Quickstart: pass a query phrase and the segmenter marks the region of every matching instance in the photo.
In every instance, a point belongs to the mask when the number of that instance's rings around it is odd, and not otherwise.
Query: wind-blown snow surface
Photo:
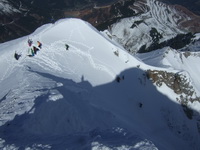
[[[164,94],[160,93],[152,83],[146,78],[145,69],[156,69],[165,70],[165,68],[150,67],[127,53],[116,43],[107,39],[91,26],[87,23],[77,19],[66,19],[52,24],[48,24],[41,27],[29,36],[36,46],[36,41],[41,41],[43,45],[41,50],[33,57],[27,57],[28,50],[27,37],[22,38],[9,42],[0,45],[0,139],[0,147],[7,149],[117,149],[129,149],[144,150],[148,149],[177,150],[199,149],[199,134],[195,120],[189,120],[184,113],[182,108],[176,101],[176,94],[170,89],[164,86],[162,87]],[[23,55],[17,62],[13,56],[15,51]],[[114,80],[118,75],[125,78],[118,83]],[[64,48],[66,43],[70,46],[68,51]],[[118,50],[119,57],[113,53]]]

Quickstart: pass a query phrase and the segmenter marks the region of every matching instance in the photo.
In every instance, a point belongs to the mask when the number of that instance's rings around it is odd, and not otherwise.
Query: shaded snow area
[[[0,149],[17,149],[33,150],[50,149],[69,149],[80,150],[84,149],[103,150],[103,149],[134,150],[175,150],[179,149],[186,150],[190,149],[197,150],[200,148],[200,142],[199,132],[196,121],[188,119],[183,110],[181,105],[176,101],[176,94],[170,89],[163,86],[158,90],[154,84],[146,78],[146,69],[166,71],[168,68],[161,66],[151,66],[147,65],[137,58],[128,54],[120,45],[106,38],[89,24],[78,19],[64,19],[52,24],[48,24],[39,28],[31,35],[19,39],[4,43],[0,45]],[[38,50],[36,55],[29,57],[31,47],[38,47],[37,41],[42,42],[42,48]],[[22,55],[19,60],[15,60],[14,55],[15,52]],[[27,43],[28,38],[32,39],[33,43],[30,48]],[[66,50],[65,44],[69,44],[69,49]],[[197,82],[196,87],[200,84]]]
[[[1,0],[0,3],[0,14],[12,14],[13,12],[18,13],[19,13],[19,10],[15,9],[7,0]]]

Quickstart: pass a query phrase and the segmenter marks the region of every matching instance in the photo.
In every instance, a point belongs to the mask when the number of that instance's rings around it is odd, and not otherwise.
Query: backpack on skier
[[[41,50],[42,46],[42,43],[38,41],[37,40],[38,46]]]
[[[18,55],[15,51],[14,57],[17,61],[21,56],[19,53]]]

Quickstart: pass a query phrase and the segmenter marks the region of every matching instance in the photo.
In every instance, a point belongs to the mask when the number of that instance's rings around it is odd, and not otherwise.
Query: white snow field
[[[170,89],[164,85],[158,89],[146,76],[146,69],[168,70],[170,69],[162,66],[153,66],[147,65],[137,58],[128,54],[121,46],[105,37],[88,23],[78,19],[64,19],[52,24],[48,24],[38,28],[32,35],[1,44],[0,46],[0,149],[7,150],[18,150],[22,149],[29,150],[53,149],[58,150],[87,150],[114,150],[175,150],[179,149],[184,150],[200,150],[200,136],[196,121],[188,119],[181,106],[176,100],[177,95]],[[27,43],[28,38],[33,39],[33,45],[37,46],[37,41],[42,42],[42,47],[35,56],[31,57],[27,56],[29,47]],[[195,86],[199,90],[199,80],[196,81],[198,72],[193,74]],[[22,54],[18,61],[14,59],[14,52]],[[170,72],[177,72],[178,67],[172,68],[171,66]],[[115,80],[118,75],[121,79],[119,83]],[[69,50],[65,50],[65,44],[69,44]],[[199,114],[199,107],[198,106],[195,113]],[[118,56],[113,52],[118,51]]]

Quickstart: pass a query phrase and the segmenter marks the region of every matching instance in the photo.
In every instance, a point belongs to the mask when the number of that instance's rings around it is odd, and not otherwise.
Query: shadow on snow
[[[20,149],[23,149],[27,147],[34,147],[44,149],[48,149],[49,148],[44,146],[48,144],[50,149],[91,149],[95,141],[111,148],[123,146],[121,145],[133,146],[146,139],[151,141],[141,144],[138,149],[149,145],[153,147],[155,143],[155,146],[162,149],[168,149],[159,143],[159,141],[165,141],[166,136],[159,136],[163,134],[171,134],[175,137],[179,138],[187,143],[188,141],[187,137],[196,137],[193,134],[192,130],[198,131],[196,126],[191,129],[189,124],[196,125],[195,120],[189,120],[184,113],[183,108],[179,105],[173,102],[166,96],[158,92],[155,86],[146,77],[145,72],[137,68],[131,68],[133,69],[126,70],[119,75],[120,78],[125,77],[118,82],[115,79],[113,82],[93,87],[88,81],[84,81],[84,76],[82,76],[82,82],[76,83],[71,80],[58,77],[48,74],[32,71],[63,85],[52,89],[42,89],[47,91],[46,94],[40,96],[35,99],[35,103],[32,109],[22,115],[16,117],[12,120],[0,127],[0,137],[5,141],[4,146],[13,144]],[[198,139],[193,139],[194,148],[199,146]],[[172,144],[172,148],[177,149],[177,147]],[[51,100],[53,96],[55,99]]]

